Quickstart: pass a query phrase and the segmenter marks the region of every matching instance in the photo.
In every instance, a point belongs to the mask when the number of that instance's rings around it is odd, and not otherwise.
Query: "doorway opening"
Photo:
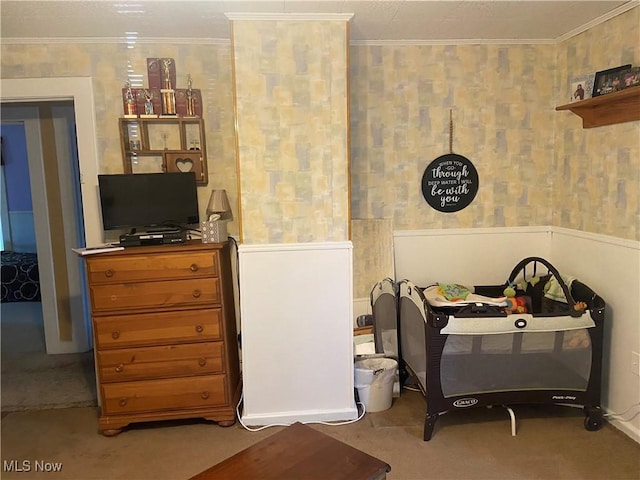
[[[2,219],[3,232],[9,231],[8,246],[29,251],[22,238],[24,231],[23,222],[16,221],[14,217],[31,217],[31,231],[35,232],[37,260],[44,302],[19,302],[2,304],[2,412],[34,408],[45,408],[96,405],[96,385],[90,339],[90,318],[86,307],[83,264],[69,249],[85,244],[79,159],[76,138],[75,108],[72,96],[69,100],[56,100],[20,103],[2,103],[3,147],[6,141],[6,120],[24,128],[26,138],[30,178],[26,180],[32,191],[32,210],[25,215],[10,211],[11,202],[3,202],[8,208]],[[2,194],[10,194],[14,179],[7,179]],[[40,147],[33,148],[32,143],[37,143]],[[5,148],[3,160],[7,160]]]

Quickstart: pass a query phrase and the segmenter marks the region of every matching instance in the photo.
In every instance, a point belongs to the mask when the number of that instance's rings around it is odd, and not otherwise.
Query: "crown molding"
[[[352,13],[267,13],[255,13],[233,12],[223,14],[230,20],[245,20],[264,21],[262,20],[277,21],[281,20],[288,21],[343,21],[350,22],[355,15]]]
[[[2,38],[2,44],[6,45],[49,44],[123,44],[134,48],[136,44],[144,45],[161,44],[188,45],[231,45],[230,39],[218,38],[188,38],[166,37],[53,37],[46,38],[31,37]],[[556,44],[556,40],[546,39],[444,39],[440,40],[353,40],[349,41],[350,46],[398,46],[479,45],[485,44],[494,45],[507,45]]]
[[[46,38],[34,37],[24,37],[2,38],[2,44],[7,45],[34,44],[124,44],[129,45],[132,49],[137,44],[172,44],[189,45],[193,44],[200,45],[230,45],[230,39],[220,38],[205,38],[149,37],[124,37],[50,37]]]
[[[627,3],[622,5],[606,14],[599,17],[555,39],[555,43],[561,43],[588,30],[636,7],[640,6],[640,0],[632,0]]]
[[[439,39],[437,40],[351,40],[350,45],[353,46],[431,46],[454,45],[519,45],[548,44],[555,45],[557,42],[553,39]]]

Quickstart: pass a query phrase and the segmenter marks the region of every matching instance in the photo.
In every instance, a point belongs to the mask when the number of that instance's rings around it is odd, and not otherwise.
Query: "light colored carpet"
[[[41,302],[9,302],[7,303],[0,303],[1,347],[3,353],[45,352],[45,341],[42,314],[42,309]]]
[[[36,409],[62,408],[97,405],[93,352],[78,354],[50,355],[39,352],[6,354],[2,353],[1,381],[1,406],[2,412]]]
[[[422,441],[422,426],[425,402],[418,392],[403,392],[388,411],[367,414],[358,423],[342,426],[311,425],[316,429],[390,464],[389,480],[491,480],[495,479],[556,480],[638,480],[640,476],[640,445],[607,423],[599,432],[587,432],[583,426],[583,415],[579,410],[563,407],[513,407],[519,420],[517,436],[511,436],[509,416],[504,410],[479,408],[445,415],[438,421],[432,441]],[[226,428],[201,420],[150,423],[133,425],[118,436],[107,438],[97,433],[97,411],[93,408],[12,412],[2,419],[2,459],[61,462],[62,470],[56,477],[62,479],[184,480],[283,429],[276,427],[256,432],[245,431],[239,424]],[[52,478],[52,473],[21,473],[3,471],[2,480]]]
[[[93,406],[97,405],[93,352],[77,354],[49,355],[45,354],[45,343],[40,302],[25,302],[23,303],[2,303],[1,310],[1,389],[0,405],[3,412],[37,409],[63,408],[85,406]]]

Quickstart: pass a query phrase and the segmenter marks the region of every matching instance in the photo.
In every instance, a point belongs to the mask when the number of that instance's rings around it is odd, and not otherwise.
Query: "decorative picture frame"
[[[626,70],[621,73],[622,83],[622,88],[624,89],[632,87],[640,86],[640,67],[634,67]]]
[[[569,84],[570,98],[570,102],[580,101],[591,98],[593,91],[593,87],[595,79],[595,73],[590,73],[592,74],[583,75],[571,78]]]
[[[200,150],[188,150],[190,151],[174,152],[164,152],[163,159],[165,173],[180,172],[184,173],[192,171],[195,173],[196,181],[197,184],[206,184],[204,165],[203,152]]]
[[[623,89],[621,76],[622,72],[631,68],[631,64],[628,64],[597,72],[596,71],[592,96],[593,97],[599,96],[601,95],[614,92]]]

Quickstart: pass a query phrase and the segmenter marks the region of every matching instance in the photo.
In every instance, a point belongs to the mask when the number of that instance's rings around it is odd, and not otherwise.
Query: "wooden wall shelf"
[[[635,86],[616,92],[556,107],[556,111],[569,110],[583,119],[583,128],[590,128],[627,122],[640,120],[640,86]]]
[[[120,118],[119,123],[124,173],[181,172],[194,171],[197,185],[207,185],[208,179],[204,124],[204,120],[199,117],[176,117],[169,118]]]

